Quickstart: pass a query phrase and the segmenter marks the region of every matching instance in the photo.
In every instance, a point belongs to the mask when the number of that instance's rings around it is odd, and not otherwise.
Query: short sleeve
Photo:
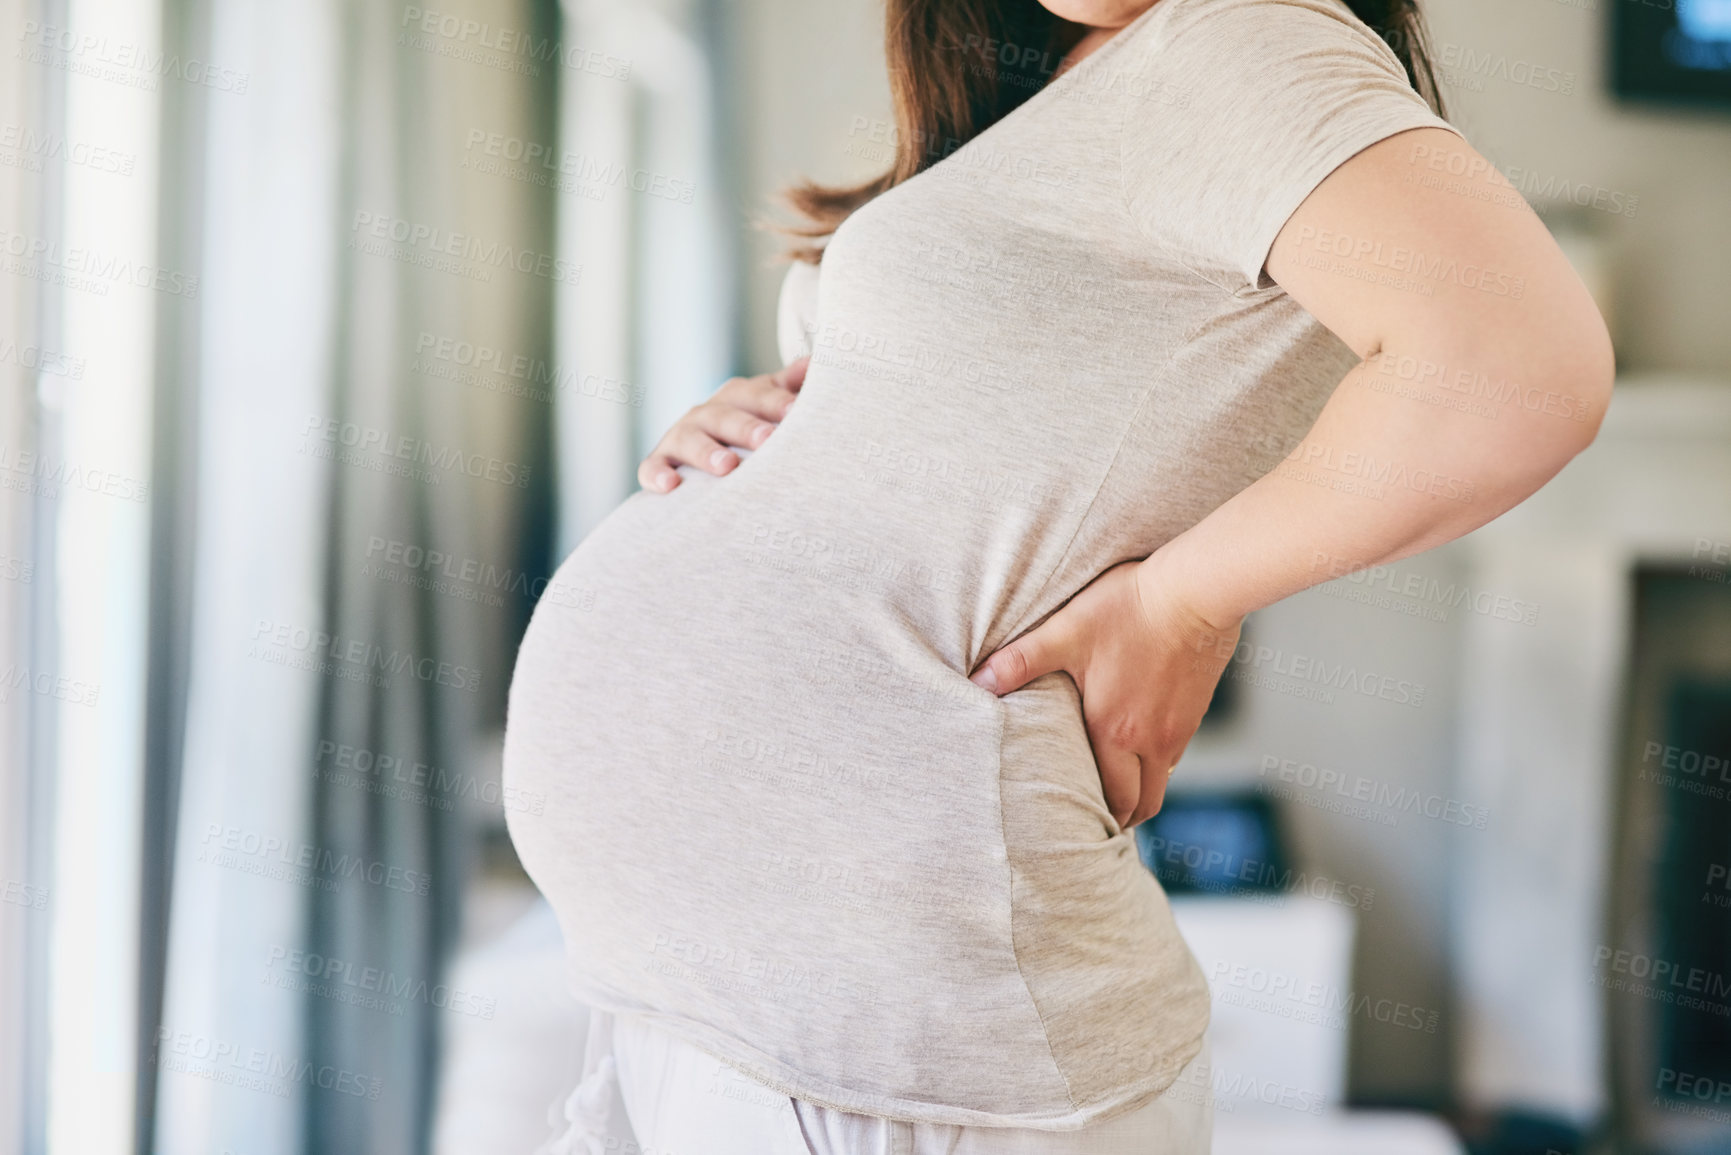
[[[778,347],[783,365],[812,352],[811,334],[815,329],[819,265],[797,260],[792,263],[784,277],[778,300],[777,313],[777,329]]]
[[[1329,174],[1360,151],[1396,133],[1419,127],[1451,129],[1412,88],[1397,56],[1339,0],[1160,0],[1174,6],[1169,19],[1143,44],[1132,63],[1148,99],[1131,102],[1124,120],[1121,154],[1125,203],[1138,228],[1154,242],[1234,289],[1271,286],[1262,269],[1274,240],[1294,211]]]

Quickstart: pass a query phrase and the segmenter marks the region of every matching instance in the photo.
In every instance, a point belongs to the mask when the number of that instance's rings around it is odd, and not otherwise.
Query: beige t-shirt
[[[765,446],[722,479],[691,471],[672,494],[634,493],[566,559],[524,638],[509,699],[505,784],[546,799],[541,813],[510,812],[520,858],[561,918],[577,995],[608,1010],[638,1013],[788,1095],[845,1110],[938,1123],[1072,1130],[1145,1104],[1198,1052],[1209,1015],[1206,981],[1175,929],[1164,894],[1106,808],[1074,683],[1057,673],[999,699],[966,680],[983,657],[1037,624],[1111,564],[1147,555],[1251,482],[1300,440],[1354,356],[1261,272],[1270,244],[1293,210],[1330,171],[1370,144],[1408,128],[1443,125],[1409,88],[1396,57],[1337,0],[1164,0],[961,150],[854,212],[828,244],[805,337],[814,356],[799,402]]]

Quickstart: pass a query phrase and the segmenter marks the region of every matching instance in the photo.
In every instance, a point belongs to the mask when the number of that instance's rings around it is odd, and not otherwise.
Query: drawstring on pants
[[[636,1140],[625,1112],[613,1053],[613,1016],[602,1013],[592,1013],[585,1048],[584,1074],[577,1086],[563,1102],[550,1105],[547,1114],[550,1127],[564,1130],[539,1147],[534,1155],[618,1155]]]

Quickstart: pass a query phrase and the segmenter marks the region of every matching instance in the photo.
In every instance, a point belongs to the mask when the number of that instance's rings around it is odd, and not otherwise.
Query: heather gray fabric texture
[[[1254,480],[1300,440],[1354,356],[1261,273],[1268,247],[1291,212],[1330,171],[1368,145],[1405,129],[1443,125],[1409,88],[1395,56],[1337,0],[1164,0],[962,149],[856,211],[831,239],[801,326],[813,360],[800,400],[766,445],[722,479],[689,470],[673,494],[634,493],[572,552],[534,613],[510,688],[505,784],[542,804],[508,811],[520,857],[561,918],[577,997],[606,1010],[639,1014],[787,1095],[833,1108],[923,1122],[1071,1130],[1132,1110],[1161,1092],[1202,1046],[1209,992],[1155,881],[1105,806],[1074,683],[1060,672],[999,699],[966,680],[982,657],[1039,623],[1111,564],[1145,556]],[[796,317],[809,269],[787,287]]]

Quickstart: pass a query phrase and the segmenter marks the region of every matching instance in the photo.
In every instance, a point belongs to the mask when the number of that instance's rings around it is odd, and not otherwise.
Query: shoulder
[[[1342,0],[1157,0],[1145,26],[1136,29],[1125,55],[1139,65],[1198,66],[1209,69],[1236,64],[1247,70],[1312,57],[1319,52],[1344,52],[1404,78],[1405,72],[1399,58],[1383,37],[1383,30],[1370,27]]]
[[[1413,87],[1394,51],[1341,0],[1158,0],[1173,6],[1136,53],[1158,67],[1136,91],[1168,94],[1167,107],[1129,110],[1122,120],[1119,160],[1126,206],[1144,235],[1246,285],[1264,287],[1262,265],[1281,226],[1311,191],[1334,170],[1371,145],[1410,128],[1447,127]]]

